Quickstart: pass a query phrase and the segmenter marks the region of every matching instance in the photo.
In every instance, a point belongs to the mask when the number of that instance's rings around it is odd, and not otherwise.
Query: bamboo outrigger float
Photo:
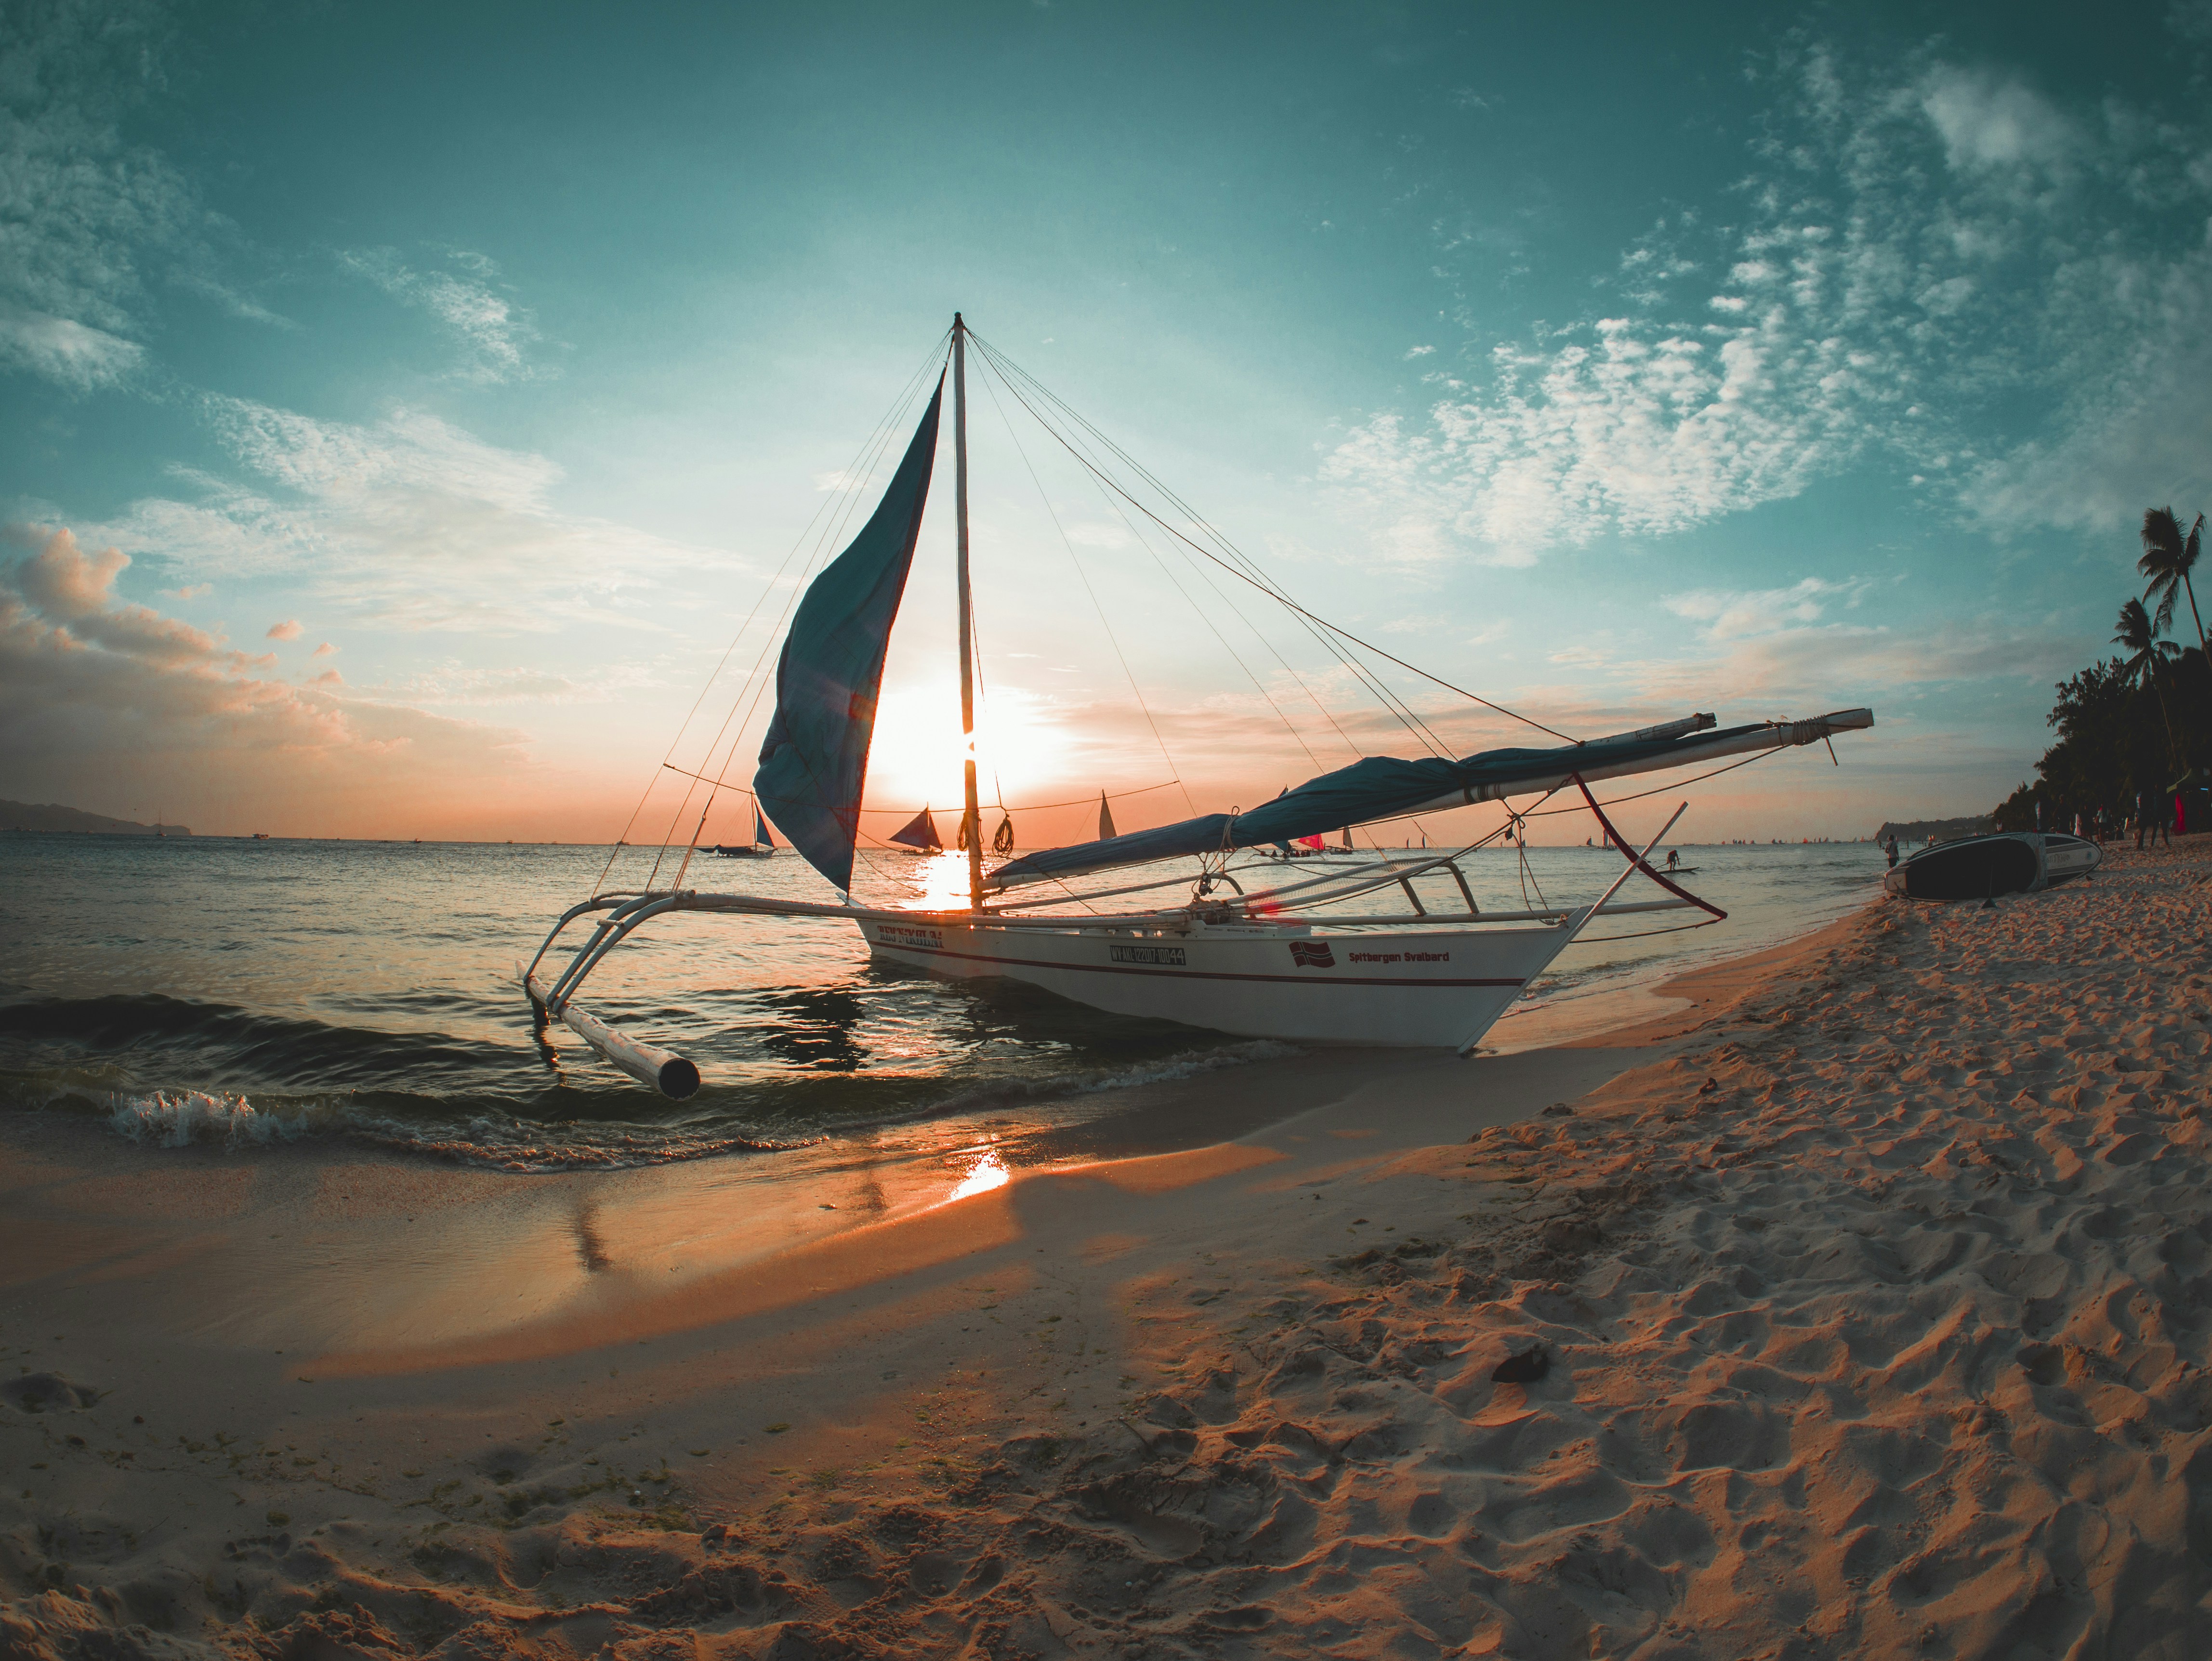
[[[1244,1035],[1323,1043],[1449,1047],[1464,1056],[1594,917],[1693,910],[1717,922],[1726,914],[1672,882],[1617,832],[1589,788],[1596,782],[1818,743],[1874,725],[1869,709],[1720,728],[1711,714],[1586,742],[1408,760],[1372,756],[1305,782],[1261,807],[1116,836],[1103,796],[1098,840],[1026,855],[986,870],[980,832],[967,482],[966,376],[970,332],[956,313],[938,386],[890,484],[866,526],[809,586],[787,630],[775,673],[777,700],[750,787],[760,809],[843,897],[829,903],[685,888],[690,849],[668,887],[595,893],[563,912],[520,977],[540,1020],[561,1020],[624,1072],[675,1098],[699,1089],[699,1070],[685,1057],[622,1033],[578,1001],[579,989],[607,953],[653,919],[678,912],[842,919],[855,924],[874,956],[956,979],[1010,977],[1092,1007]],[[921,527],[946,377],[953,386],[966,908],[917,910],[861,906],[850,900],[859,815],[885,654]],[[1468,847],[1408,861],[1387,856],[1245,892],[1231,856],[1408,815],[1573,789],[1626,861],[1605,893],[1586,904],[1481,912],[1458,861],[1522,824],[1521,811]],[[1068,893],[1079,910],[1017,896],[1028,885],[1188,858],[1197,869],[1126,886]],[[1465,910],[1431,910],[1414,887],[1419,877],[1452,879]],[[603,912],[558,971],[541,971],[570,923]],[[1101,912],[1095,903],[1177,888],[1188,891],[1173,903]],[[1622,883],[1639,873],[1667,892],[1662,900],[1613,904]],[[1411,912],[1323,910],[1395,891]],[[1272,588],[1273,597],[1314,623],[1321,621]],[[1003,380],[1012,367],[984,350]]]

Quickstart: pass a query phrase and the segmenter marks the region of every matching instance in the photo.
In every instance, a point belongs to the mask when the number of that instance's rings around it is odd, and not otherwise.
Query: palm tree
[[[2144,598],[2156,597],[2159,602],[2155,619],[2160,630],[2171,627],[2177,596],[2186,594],[2199,638],[2200,649],[2212,663],[2212,652],[2207,652],[2205,631],[2194,598],[2191,575],[2199,555],[2204,518],[2201,514],[2185,536],[2170,507],[2146,510],[2141,534],[2144,551],[2138,563],[2138,573],[2149,580]]]
[[[2173,745],[2171,723],[2163,695],[2163,671],[2179,652],[2172,643],[2158,638],[2166,630],[2169,620],[2165,608],[2155,617],[2148,611],[2142,599],[2130,599],[2120,608],[2113,642],[2128,654],[2120,665],[2122,684],[2136,687],[2148,684],[2157,697],[2171,759]],[[2196,538],[2193,532],[2190,539],[2192,557]]]

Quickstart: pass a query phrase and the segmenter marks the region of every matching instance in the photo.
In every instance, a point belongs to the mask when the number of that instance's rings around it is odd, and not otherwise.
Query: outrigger
[[[966,368],[970,343],[1033,416],[1032,382],[955,316],[937,386],[890,484],[865,526],[808,587],[786,634],[775,678],[777,700],[750,786],[756,801],[797,852],[841,894],[833,903],[686,888],[690,840],[669,885],[595,893],[565,910],[520,977],[541,1022],[560,1020],[630,1075],[678,1099],[697,1091],[701,1074],[690,1060],[619,1031],[577,1001],[580,988],[610,952],[653,918],[680,912],[844,919],[855,924],[874,956],[955,979],[1009,977],[1103,1010],[1250,1036],[1331,1043],[1448,1047],[1465,1056],[1594,917],[1694,910],[1705,925],[1727,914],[1674,882],[1649,861],[1687,804],[1640,850],[1619,833],[1589,788],[1597,782],[1819,743],[1875,724],[1867,709],[1721,727],[1711,713],[1585,742],[1407,759],[1372,756],[1314,778],[1251,812],[1220,813],[1024,855],[986,870],[980,828],[968,507]],[[945,378],[953,389],[957,577],[969,905],[957,910],[860,906],[851,898],[860,805],[890,631],[902,598],[927,496]],[[1501,838],[1513,843],[1534,807],[1513,809],[1509,797],[1576,791],[1626,865],[1595,901],[1481,911],[1459,861]],[[1504,822],[1474,843],[1413,860],[1388,856],[1246,892],[1232,855],[1484,801],[1506,804]],[[1197,868],[1127,885],[1076,891],[1069,880],[1157,862],[1195,859]],[[1244,562],[1234,573],[1321,630],[1410,670],[1413,667],[1308,612]],[[570,923],[604,913],[556,973],[546,961]],[[1613,904],[1623,882],[1639,873],[1667,894],[1659,900]],[[1432,909],[1414,885],[1449,879],[1464,908]],[[1381,894],[1401,897],[1411,911],[1338,909]],[[1048,881],[1066,889],[1066,898],[1019,898],[1020,890]],[[1133,897],[1187,889],[1181,900],[1150,906]],[[702,775],[710,807],[721,774]],[[1207,559],[1217,556],[1160,520]]]

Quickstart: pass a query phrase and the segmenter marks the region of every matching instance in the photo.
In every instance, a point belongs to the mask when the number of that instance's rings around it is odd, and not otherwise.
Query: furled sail
[[[1106,794],[1102,790],[1100,800],[1098,824],[1098,840],[1104,841],[1115,837],[1116,833]]]
[[[891,843],[922,850],[941,850],[942,845],[930,808],[926,806],[915,818],[887,838]]]
[[[767,732],[753,785],[759,802],[801,855],[840,891],[850,889],[859,813],[888,637],[902,596],[926,502],[935,451],[943,378],[875,514],[842,552],[817,575],[798,606],[778,662],[777,706]]]
[[[997,869],[991,880],[997,888],[1158,860],[1288,843],[1326,830],[1558,788],[1577,775],[1587,782],[1683,766],[1735,753],[1822,741],[1833,732],[1872,727],[1872,712],[1856,709],[1799,722],[1762,722],[1711,732],[1713,718],[1705,715],[1650,729],[1559,748],[1494,750],[1461,759],[1369,757],[1310,781],[1247,813],[1206,815],[1164,827],[1029,855]]]

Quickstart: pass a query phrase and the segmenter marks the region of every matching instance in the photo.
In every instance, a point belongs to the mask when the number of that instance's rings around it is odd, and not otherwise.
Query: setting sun
[[[945,816],[939,830],[950,841],[957,826],[963,794],[963,749],[957,687],[949,675],[884,691],[879,703],[869,759],[865,812],[911,813],[927,804]],[[1018,689],[998,688],[978,715],[979,798],[988,809],[1002,799],[1018,805],[1058,779],[1059,729],[1033,697]],[[871,818],[862,823],[868,832],[878,837],[896,826]]]

